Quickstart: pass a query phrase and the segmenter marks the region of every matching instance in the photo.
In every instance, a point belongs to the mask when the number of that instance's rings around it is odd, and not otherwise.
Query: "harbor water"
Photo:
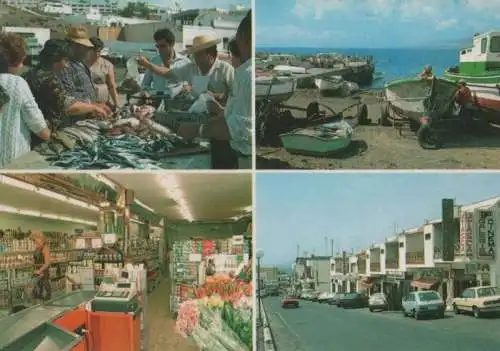
[[[431,49],[419,48],[401,49],[397,48],[389,49],[372,49],[368,48],[362,49],[307,48],[279,47],[257,47],[255,52],[263,52],[271,54],[282,53],[288,53],[298,55],[311,55],[319,53],[326,53],[333,52],[346,55],[367,56],[373,56],[376,64],[376,71],[384,73],[383,79],[377,80],[373,82],[372,88],[381,88],[386,82],[419,74],[425,65],[429,64],[433,66],[434,73],[438,76],[441,76],[446,68],[458,65],[459,55],[459,49]]]

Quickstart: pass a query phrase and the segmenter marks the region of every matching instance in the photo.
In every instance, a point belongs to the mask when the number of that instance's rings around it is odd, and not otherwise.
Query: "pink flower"
[[[198,326],[200,318],[200,312],[198,308],[196,300],[187,300],[181,304],[178,311],[178,315],[176,323],[176,327],[179,333],[185,337],[191,334],[196,327]]]

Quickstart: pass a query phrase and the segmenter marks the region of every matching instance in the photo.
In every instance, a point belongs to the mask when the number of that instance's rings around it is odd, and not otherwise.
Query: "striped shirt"
[[[38,134],[48,127],[43,115],[36,102],[27,82],[22,78],[18,76],[10,74],[0,74],[0,84],[6,91],[9,95],[10,101],[1,108],[0,113],[0,167],[5,167],[17,158],[31,151],[31,133]]]
[[[59,72],[58,76],[66,91],[72,96],[79,101],[90,103],[97,103],[97,89],[92,81],[90,69],[83,62],[77,61],[70,61],[68,67]]]

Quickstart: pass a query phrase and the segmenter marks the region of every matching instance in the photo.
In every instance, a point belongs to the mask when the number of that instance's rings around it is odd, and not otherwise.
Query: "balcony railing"
[[[425,262],[425,256],[424,251],[418,251],[416,252],[407,252],[406,255],[406,263],[409,264],[424,264]]]
[[[399,268],[399,264],[398,259],[389,259],[391,260],[386,260],[386,268],[391,269],[397,269]]]
[[[381,268],[381,266],[380,262],[373,262],[375,263],[370,263],[370,271],[373,272],[380,272]]]

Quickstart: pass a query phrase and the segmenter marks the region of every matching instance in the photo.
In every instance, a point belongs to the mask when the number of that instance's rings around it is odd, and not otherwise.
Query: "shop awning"
[[[360,284],[365,287],[367,288],[371,288],[373,284],[373,279],[368,277],[366,278],[364,278],[360,280]]]
[[[431,289],[440,283],[440,279],[436,278],[432,278],[428,277],[430,278],[422,278],[412,281],[410,285],[415,288],[426,289]]]

